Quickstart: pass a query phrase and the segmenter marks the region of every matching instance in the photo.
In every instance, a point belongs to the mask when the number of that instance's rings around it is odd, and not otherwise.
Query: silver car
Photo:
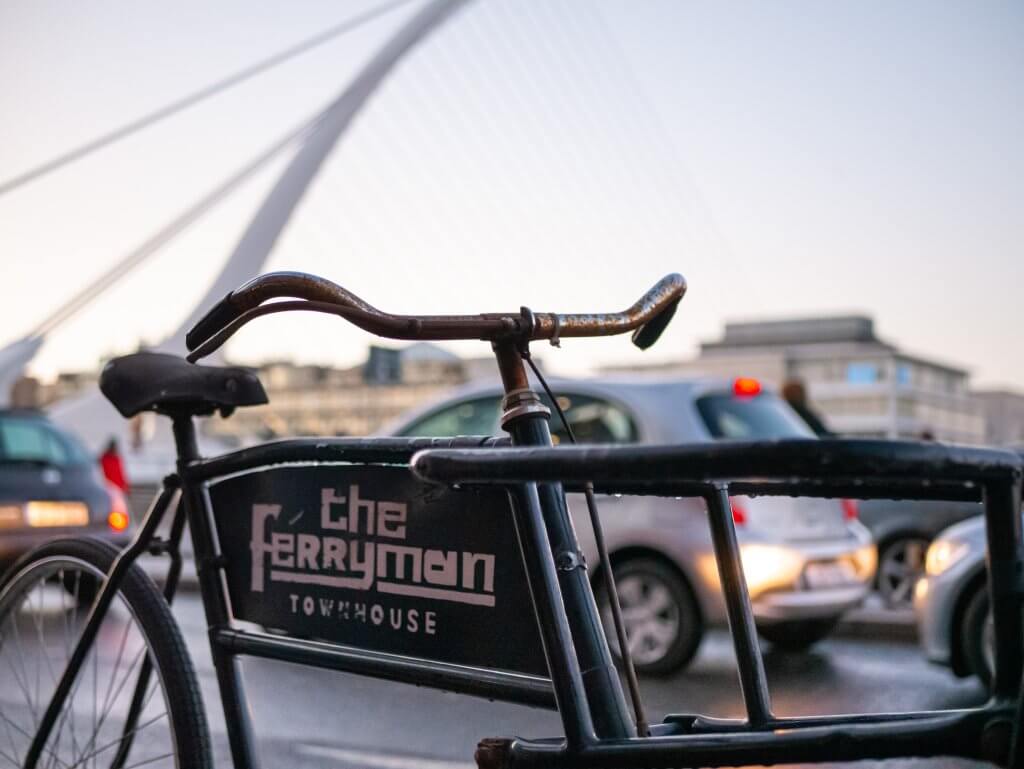
[[[876,552],[869,533],[856,519],[856,508],[849,501],[774,497],[733,497],[733,509],[754,613],[763,638],[788,649],[804,649],[829,634],[844,612],[859,605],[869,591],[876,565]],[[602,495],[598,500],[634,659],[640,672],[663,675],[685,665],[694,656],[707,626],[725,624],[726,616],[703,500]],[[714,440],[815,437],[786,403],[749,378],[731,382],[711,379],[614,381],[606,379],[552,381],[552,387],[579,443],[688,443]],[[470,385],[441,401],[406,416],[386,431],[395,436],[497,435],[501,388],[496,385]],[[583,496],[570,495],[569,502],[581,543],[591,566],[598,563]],[[567,440],[556,415],[550,425],[555,442]],[[600,581],[594,573],[598,602],[605,603]]]
[[[992,650],[992,622],[986,583],[986,558],[987,548],[984,517],[980,515],[961,522],[945,530],[933,542],[926,553],[925,574],[915,585],[914,602],[920,641],[929,660],[948,666],[959,676],[976,675],[987,684],[993,671]]]

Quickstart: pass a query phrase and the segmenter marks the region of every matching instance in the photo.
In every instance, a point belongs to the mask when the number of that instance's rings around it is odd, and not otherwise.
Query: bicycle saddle
[[[225,417],[238,406],[266,404],[268,399],[262,385],[254,371],[240,367],[221,367],[190,364],[184,359],[175,355],[151,352],[142,352],[113,359],[106,364],[100,376],[99,385],[101,392],[126,419],[146,409],[169,415],[208,415],[219,409]]]

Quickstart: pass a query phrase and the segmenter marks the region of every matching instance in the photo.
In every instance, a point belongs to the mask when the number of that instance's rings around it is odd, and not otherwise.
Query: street
[[[259,751],[264,767],[352,769],[471,769],[474,747],[483,736],[555,737],[561,733],[558,716],[551,712],[265,660],[244,658],[243,663]],[[956,680],[949,672],[928,664],[907,634],[879,631],[841,634],[805,654],[783,654],[765,646],[765,660],[776,714],[799,715],[968,707],[980,704],[986,695],[974,680]],[[51,650],[69,649],[74,632],[68,625],[67,592],[55,586],[46,590],[11,629],[14,648],[0,672],[0,715],[5,726],[0,744],[0,759],[18,766],[39,702],[27,710],[22,691],[46,691],[56,672],[38,660],[39,642]],[[690,668],[668,679],[642,679],[645,709],[650,721],[659,722],[667,713],[700,713],[721,717],[742,717],[743,712],[729,637],[723,630],[709,633]],[[126,645],[122,610],[105,625],[96,646],[100,653],[99,672],[87,662],[86,686],[78,693],[71,719],[58,730],[73,755],[106,757],[117,742],[119,716],[111,718],[105,734],[75,748],[74,735],[101,711],[100,725],[112,709],[122,713],[132,690],[124,685],[142,656],[136,635]],[[211,727],[216,766],[231,767],[225,727],[207,643],[204,617],[198,594],[187,589],[177,596],[174,609],[196,667]],[[150,695],[136,739],[133,766],[168,760],[163,740],[164,706]],[[969,762],[945,761],[893,761],[885,766],[971,766]]]
[[[554,713],[269,661],[249,659],[243,663],[264,767],[395,769],[453,769],[472,766],[473,749],[480,737],[518,735],[537,737],[560,734],[559,723]],[[927,664],[913,642],[840,638],[825,642],[809,654],[787,655],[766,650],[765,658],[776,712],[781,715],[973,706],[983,701],[984,693],[976,682],[956,680],[948,671]],[[728,634],[717,631],[708,638],[690,669],[669,679],[641,681],[648,718],[655,722],[669,712],[698,712],[730,718],[743,715]],[[185,594],[176,599],[175,613],[181,622],[203,686],[218,766],[231,766],[200,607],[195,594]],[[950,761],[886,761],[885,767],[939,766],[968,767],[970,762]]]

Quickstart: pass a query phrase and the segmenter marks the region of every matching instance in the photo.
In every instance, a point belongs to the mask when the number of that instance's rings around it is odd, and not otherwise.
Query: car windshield
[[[59,466],[81,465],[91,462],[90,456],[72,437],[60,432],[42,418],[29,416],[15,416],[5,415],[0,418],[0,463],[6,464],[19,463],[35,463]]]
[[[776,396],[764,393],[754,396],[740,396],[729,393],[718,393],[697,398],[697,408],[708,430],[714,438],[724,439],[814,438],[814,434],[792,409]]]

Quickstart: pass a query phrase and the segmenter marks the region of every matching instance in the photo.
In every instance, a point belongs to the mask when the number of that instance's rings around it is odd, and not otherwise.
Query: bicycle
[[[622,314],[572,315],[521,311],[473,316],[399,316],[383,313],[330,281],[299,273],[277,273],[259,277],[226,296],[187,335],[188,360],[145,352],[111,361],[103,371],[101,389],[125,417],[150,409],[171,418],[179,461],[127,549],[119,553],[92,540],[58,540],[23,558],[0,584],[0,650],[29,715],[24,724],[0,711],[2,758],[17,766],[154,765],[211,767],[209,734],[191,660],[169,610],[181,570],[180,539],[188,521],[214,665],[234,766],[258,766],[239,657],[264,657],[559,710],[565,735],[551,739],[485,738],[475,754],[479,767],[707,766],[928,755],[976,756],[1013,766],[1024,765],[1019,704],[1021,677],[1021,457],[994,450],[877,441],[805,440],[689,446],[550,447],[549,410],[529,384],[528,364],[547,389],[528,352],[532,341],[626,333],[643,349],[657,341],[686,291],[682,277],[670,274]],[[819,496],[984,499],[989,539],[996,665],[990,702],[970,710],[788,718],[773,715],[737,545],[729,492]],[[491,342],[504,388],[502,425],[510,436],[437,439],[289,439],[204,459],[197,452],[195,418],[267,401],[259,380],[247,369],[192,366],[255,317],[296,309],[335,314],[380,337],[423,340],[478,339]],[[594,492],[704,497],[729,617],[747,719],[733,721],[680,713],[648,725],[642,706],[594,502]],[[564,489],[585,491],[598,542],[629,698],[620,683],[565,503]],[[29,615],[40,642],[53,633],[63,639],[47,669],[25,666],[19,618]],[[166,554],[170,563],[162,593],[134,562],[144,552]],[[85,618],[74,600],[88,584],[96,595]],[[97,652],[97,636],[119,649],[112,667]],[[155,533],[172,510],[168,537]],[[128,638],[137,639],[122,665]]]

